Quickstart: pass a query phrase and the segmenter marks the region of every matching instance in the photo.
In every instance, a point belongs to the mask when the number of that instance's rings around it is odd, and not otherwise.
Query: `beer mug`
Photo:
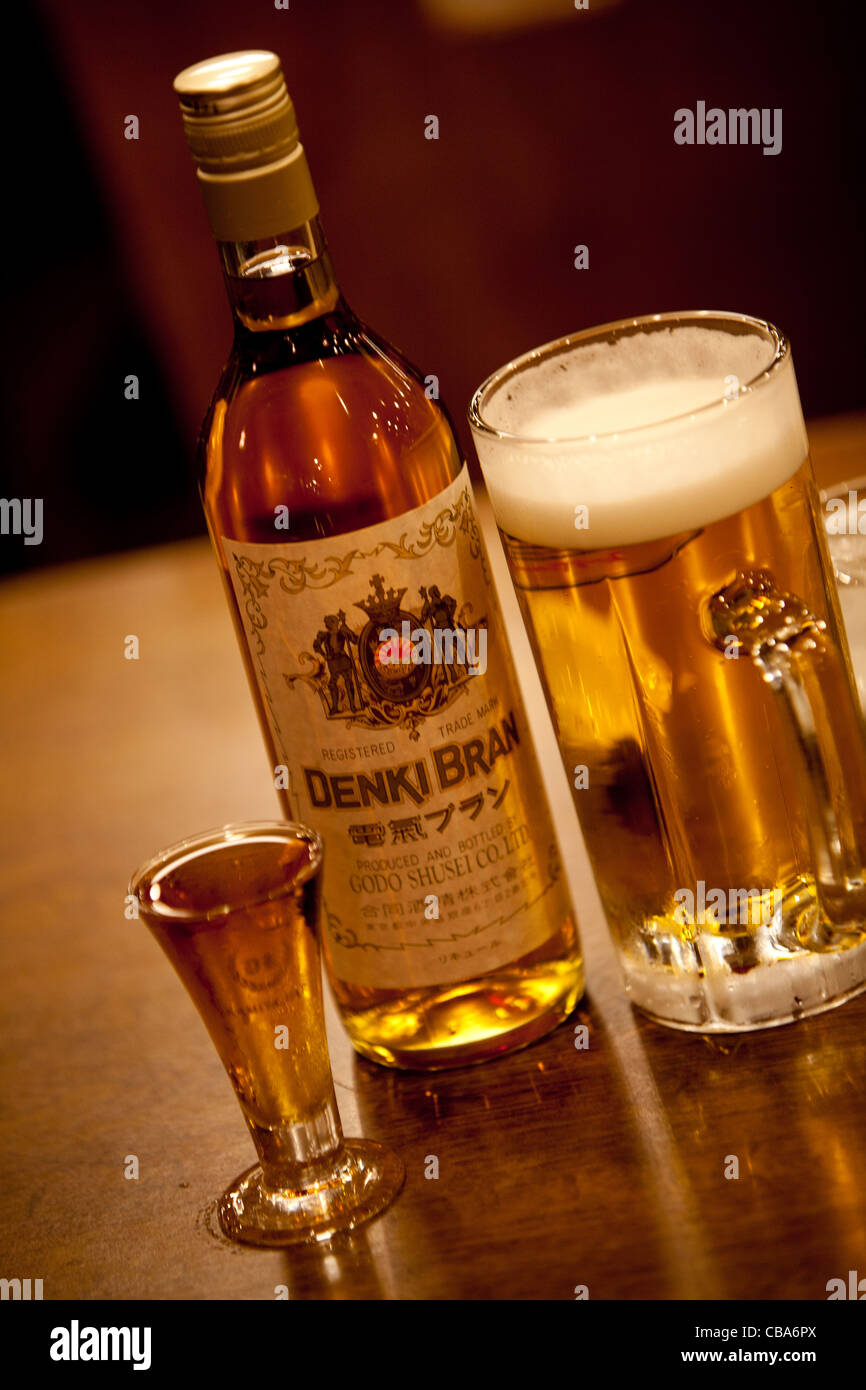
[[[523,616],[530,636],[600,895],[633,1003],[661,1023],[694,1031],[735,1031],[779,1024],[835,1006],[866,986],[866,741],[812,470],[789,344],[772,325],[743,315],[693,312],[631,319],[565,337],[510,362],[481,385],[470,405],[470,423]]]

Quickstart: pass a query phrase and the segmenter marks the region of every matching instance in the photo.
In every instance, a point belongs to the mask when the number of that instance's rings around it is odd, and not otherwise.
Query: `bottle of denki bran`
[[[174,84],[219,254],[234,320],[234,343],[201,432],[200,491],[285,814],[317,828],[326,842],[322,939],[328,973],[347,1031],[360,1054],[389,1066],[447,1068],[494,1057],[540,1037],[568,1015],[583,991],[583,973],[576,923],[474,507],[471,485],[447,415],[415,367],[357,319],[340,294],[319,219],[318,203],[277,56],[257,51],[222,55],[185,69]]]

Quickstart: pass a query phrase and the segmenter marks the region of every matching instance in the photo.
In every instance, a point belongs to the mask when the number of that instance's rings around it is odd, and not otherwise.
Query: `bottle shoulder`
[[[243,512],[263,517],[282,504],[304,521],[299,531],[282,539],[350,530],[410,510],[446,487],[462,466],[451,423],[430,384],[404,355],[350,313],[334,312],[284,333],[239,333],[204,424],[200,448],[200,478],[207,508],[232,511],[233,525],[243,524]]]

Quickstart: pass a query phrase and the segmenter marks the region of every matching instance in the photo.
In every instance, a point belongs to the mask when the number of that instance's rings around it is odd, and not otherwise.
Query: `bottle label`
[[[402,988],[452,983],[494,971],[543,944],[568,919],[570,904],[559,855],[464,465],[453,484],[420,507],[371,527],[310,542],[261,544],[222,539],[231,579],[277,756],[276,785],[286,789],[294,814],[324,837],[323,932],[335,977],[355,985]]]

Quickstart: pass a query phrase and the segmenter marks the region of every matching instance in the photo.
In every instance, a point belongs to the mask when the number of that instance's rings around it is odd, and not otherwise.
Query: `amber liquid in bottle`
[[[279,764],[229,573],[224,541],[274,543],[276,509],[288,507],[289,527],[277,537],[303,553],[304,543],[396,519],[440,494],[459,474],[462,464],[446,411],[428,394],[421,374],[361,323],[339,295],[318,221],[261,244],[221,247],[235,320],[235,342],[202,431],[200,486],[209,529],[219,560],[272,767]],[[571,911],[559,912],[543,945],[480,977],[437,986],[378,988],[341,979],[334,969],[325,932],[323,944],[331,982],[346,1027],[358,1052],[391,1066],[439,1068],[478,1062],[532,1041],[568,1015],[582,992],[583,976],[576,926]],[[325,878],[347,872],[353,846],[328,837]],[[537,775],[533,785],[520,785],[512,791],[530,827],[543,789]],[[315,812],[279,791],[287,817],[315,822]],[[503,699],[520,706],[516,685]]]

